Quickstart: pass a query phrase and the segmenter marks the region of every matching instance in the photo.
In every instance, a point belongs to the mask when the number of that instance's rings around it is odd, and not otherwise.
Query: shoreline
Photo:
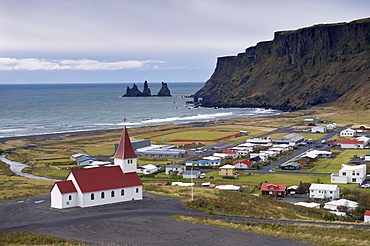
[[[299,117],[297,116],[291,116],[288,114],[300,114],[298,116],[308,115],[312,113],[303,113],[303,109],[302,111],[298,111],[282,113],[274,115],[256,116],[247,117],[239,118],[231,118],[214,120],[204,121],[197,121],[185,123],[171,123],[155,125],[142,126],[128,127],[127,129],[135,135],[135,133],[140,133],[148,131],[149,132],[172,128],[202,127],[215,127],[224,125],[237,124],[236,122],[240,123],[242,121],[245,123],[249,122],[253,125],[257,126],[256,120],[268,119],[291,118]],[[93,136],[100,135],[117,132],[119,135],[124,127],[121,128],[113,129],[104,129],[77,131],[54,133],[37,134],[20,136],[0,137],[0,143],[4,143],[11,140],[27,140],[34,141],[38,142],[53,138],[69,136],[72,137]]]

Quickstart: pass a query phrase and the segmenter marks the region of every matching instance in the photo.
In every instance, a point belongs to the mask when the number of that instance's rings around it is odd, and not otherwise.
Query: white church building
[[[125,127],[122,134],[118,148],[114,156],[114,164],[109,166],[99,167],[84,169],[74,170],[70,172],[65,181],[59,181],[54,184],[51,190],[51,207],[59,209],[74,207],[88,207],[128,201],[137,200],[142,200],[142,183],[136,172],[137,168],[137,157],[132,147],[129,136]]]

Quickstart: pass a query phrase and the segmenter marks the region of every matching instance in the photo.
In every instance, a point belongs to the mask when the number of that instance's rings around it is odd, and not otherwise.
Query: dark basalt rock
[[[170,91],[167,85],[167,83],[162,82],[162,86],[160,90],[157,95],[162,97],[169,96],[170,98],[171,94]]]

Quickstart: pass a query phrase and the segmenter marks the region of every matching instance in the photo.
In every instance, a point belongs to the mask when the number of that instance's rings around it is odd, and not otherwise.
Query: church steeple
[[[123,130],[119,144],[116,152],[114,156],[114,165],[118,165],[121,166],[123,172],[126,173],[132,172],[136,172],[137,166],[137,157],[134,151],[127,131],[126,126],[125,126]]]

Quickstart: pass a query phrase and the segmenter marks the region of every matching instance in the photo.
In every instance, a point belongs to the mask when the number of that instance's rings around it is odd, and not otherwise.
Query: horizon
[[[21,0],[17,1],[5,0],[0,2],[0,31],[2,35],[0,46],[0,84],[59,83],[135,83],[132,81],[173,81],[206,82],[211,76],[216,66],[217,57],[233,56],[260,42],[272,40],[275,32],[295,30],[320,24],[330,24],[348,22],[369,17],[370,1],[362,0],[304,0],[300,1],[290,0],[275,1],[271,0],[262,1],[248,0],[243,1],[233,0],[197,0],[181,1],[176,0],[160,1],[141,0],[143,1],[114,0],[107,2],[92,0],[88,2],[72,1]]]

